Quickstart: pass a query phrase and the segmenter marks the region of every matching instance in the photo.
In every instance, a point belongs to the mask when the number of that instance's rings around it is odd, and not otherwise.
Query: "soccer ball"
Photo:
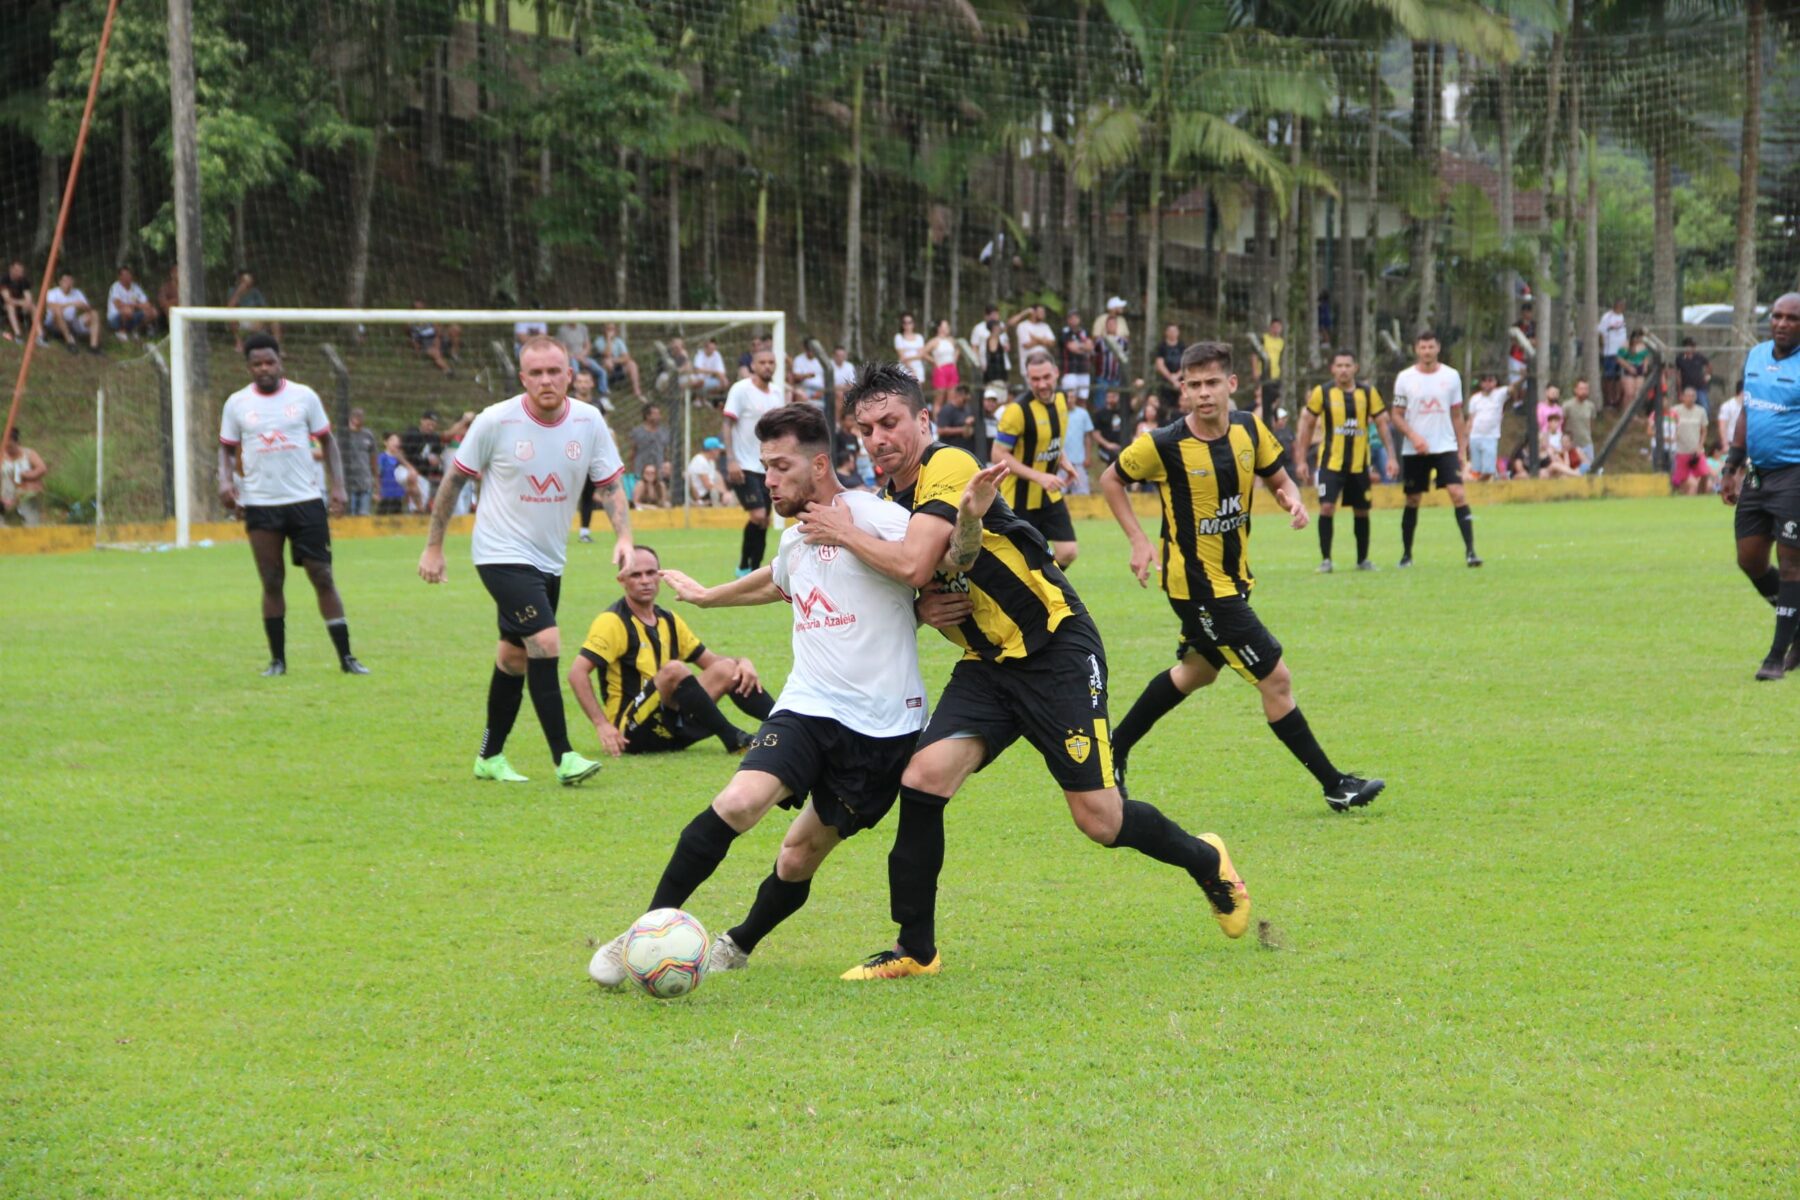
[[[698,988],[705,977],[709,938],[703,926],[687,912],[673,908],[662,908],[647,913],[632,926],[627,935],[623,956],[624,966],[631,979],[651,996],[664,999],[682,996]]]

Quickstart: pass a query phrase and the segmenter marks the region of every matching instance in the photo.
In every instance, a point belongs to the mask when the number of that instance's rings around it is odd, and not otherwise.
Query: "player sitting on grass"
[[[612,756],[686,749],[710,736],[717,736],[728,751],[741,752],[749,748],[752,738],[723,715],[716,702],[728,693],[738,708],[760,721],[768,719],[773,704],[749,659],[724,657],[704,646],[682,617],[654,604],[661,582],[660,560],[653,548],[636,544],[632,561],[618,576],[625,596],[597,616],[567,676],[573,692],[594,728],[602,749]],[[599,674],[600,692],[596,695],[592,676]]]

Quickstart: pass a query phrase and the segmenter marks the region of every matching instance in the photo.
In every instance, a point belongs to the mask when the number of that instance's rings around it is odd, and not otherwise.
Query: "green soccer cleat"
[[[486,758],[477,758],[474,767],[474,777],[478,780],[505,782],[529,782],[529,778],[513,770],[503,753]]]
[[[602,763],[590,760],[575,752],[571,751],[564,754],[556,769],[557,778],[564,787],[577,785],[597,774],[601,769]]]

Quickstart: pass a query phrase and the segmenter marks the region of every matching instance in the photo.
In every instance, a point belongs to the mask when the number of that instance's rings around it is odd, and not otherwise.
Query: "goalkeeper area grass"
[[[529,704],[508,747],[528,786],[472,782],[494,634],[492,607],[455,538],[448,586],[429,590],[413,571],[423,539],[339,540],[336,570],[367,679],[340,676],[303,574],[289,571],[288,677],[265,681],[257,582],[245,544],[167,554],[94,553],[0,563],[0,682],[8,760],[0,798],[0,1195],[25,1197],[726,1196],[1793,1196],[1799,1185],[1800,680],[1754,684],[1773,618],[1734,567],[1730,514],[1714,500],[1605,501],[1477,509],[1484,570],[1466,570],[1450,513],[1424,512],[1415,568],[1398,572],[1398,514],[1376,514],[1376,574],[1315,575],[1316,537],[1288,530],[1263,500],[1252,546],[1258,612],[1284,644],[1302,708],[1335,761],[1390,783],[1373,808],[1336,816],[1266,727],[1254,689],[1229,674],[1164,720],[1132,757],[1133,794],[1227,840],[1256,903],[1252,936],[1228,943],[1185,876],[1080,837],[1036,756],[1021,744],[969,784],[948,810],[938,978],[852,986],[836,975],[890,941],[885,867],[893,820],[847,843],[824,865],[806,908],[733,973],[674,1003],[597,991],[584,977],[591,946],[639,916],[681,827],[724,783],[736,762],[715,745],[608,766],[581,790],[557,788]],[[1106,635],[1115,720],[1170,657],[1177,635],[1165,600],[1131,580],[1117,529],[1087,521],[1072,578]],[[773,860],[788,817],[780,810],[744,838],[689,908],[714,933],[739,919]],[[790,661],[785,609],[684,611],[708,646],[751,657],[773,687]],[[561,616],[570,654],[596,611],[616,599],[604,538],[571,548]],[[669,564],[711,583],[731,577],[735,531],[645,535]],[[955,652],[926,629],[920,651],[934,696]],[[596,750],[571,699],[577,748]]]

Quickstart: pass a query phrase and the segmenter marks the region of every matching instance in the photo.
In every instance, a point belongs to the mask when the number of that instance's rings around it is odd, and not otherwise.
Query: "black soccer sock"
[[[346,618],[339,618],[326,620],[326,628],[340,659],[351,656],[350,640],[348,632]]]
[[[746,565],[753,570],[761,566],[766,550],[767,534],[767,524],[752,524],[748,529],[748,540],[749,560]]]
[[[761,722],[767,720],[772,711],[774,699],[765,689],[760,687],[748,696],[741,695],[734,691],[727,693],[730,699],[739,710]]]
[[[485,759],[501,753],[515,721],[522,701],[526,676],[508,674],[496,665],[491,679],[487,705],[487,722],[478,756]]]
[[[1188,833],[1154,806],[1127,798],[1124,802],[1121,826],[1111,848],[1131,848],[1158,861],[1183,868],[1198,882],[1218,877],[1219,855],[1211,845]]]
[[[681,908],[700,885],[706,881],[725,857],[738,833],[709,804],[683,830],[646,911],[669,907]]]
[[[1298,706],[1278,720],[1269,723],[1270,728],[1299,762],[1316,778],[1323,788],[1329,789],[1338,783],[1343,775],[1333,765],[1318,743]]]
[[[1115,761],[1122,760],[1158,720],[1181,703],[1186,697],[1175,684],[1170,671],[1163,671],[1152,678],[1124,718],[1112,732],[1111,742]]]
[[[947,798],[903,786],[900,795],[900,812],[896,838],[888,859],[891,916],[899,927],[898,944],[919,963],[928,964],[936,957],[935,934],[935,904],[938,878],[943,866],[945,842],[943,819]]]
[[[1781,580],[1775,607],[1775,634],[1769,657],[1779,662],[1785,654],[1788,647],[1800,633],[1800,580]]]
[[[533,705],[550,750],[553,762],[559,764],[563,756],[572,750],[567,729],[558,658],[534,658],[527,661],[526,680]]]
[[[285,662],[285,617],[264,617],[263,622],[272,660]]]
[[[1760,595],[1773,606],[1777,603],[1777,598],[1781,582],[1778,569],[1774,565],[1770,565],[1764,573],[1752,581],[1754,586]]]
[[[1368,561],[1369,557],[1371,534],[1371,518],[1366,515],[1358,515],[1353,518],[1358,563]]]
[[[727,750],[737,750],[744,732],[724,716],[698,679],[690,674],[677,685],[671,698],[673,705],[679,712],[684,722],[692,722],[718,737]]]
[[[1334,528],[1334,517],[1330,515],[1321,515],[1317,521],[1319,545],[1322,559],[1331,559]]]
[[[737,946],[747,954],[753,951],[762,939],[783,921],[803,907],[809,896],[811,880],[783,881],[773,869],[760,885],[750,910],[742,922],[728,931],[728,935]]]
[[[1455,516],[1468,554],[1475,553],[1473,520],[1471,508],[1466,505],[1461,505],[1454,508]]]
[[[740,558],[738,566],[740,571],[750,571],[760,565],[760,555],[753,559],[752,554],[753,536],[759,527],[747,522],[742,531],[740,549]]]
[[[1414,536],[1418,521],[1418,508],[1409,506],[1403,509],[1401,525],[1403,544],[1403,557],[1411,558],[1413,550]]]

